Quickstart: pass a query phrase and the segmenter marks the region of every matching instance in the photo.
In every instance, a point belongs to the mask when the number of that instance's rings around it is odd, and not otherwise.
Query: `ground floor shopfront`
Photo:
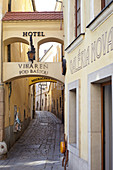
[[[112,16],[99,26],[96,30],[92,31],[88,28],[86,33],[79,36],[66,50],[67,69],[67,73],[65,79],[65,95],[66,93],[65,111],[66,115],[65,120],[65,131],[67,138],[69,154],[69,168],[72,170],[78,169],[79,170],[113,170],[113,150],[112,146],[113,136],[113,101],[113,94],[112,90],[113,82],[113,53],[112,49],[113,45],[113,38],[112,40],[113,30],[112,25],[110,22],[113,17]],[[77,47],[73,48],[73,43]],[[78,40],[80,40],[78,45],[77,42]]]

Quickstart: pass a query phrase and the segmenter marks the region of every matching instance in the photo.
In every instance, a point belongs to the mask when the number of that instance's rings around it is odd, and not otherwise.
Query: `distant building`
[[[37,110],[42,110],[49,111],[53,113],[59,118],[63,121],[62,122],[64,121],[64,84],[63,84],[59,82],[56,81],[52,82],[41,82],[36,84],[36,101],[35,105]],[[53,45],[48,49],[44,55],[40,60],[40,62],[61,62],[62,60],[62,45],[58,43],[53,43]],[[56,71],[57,73],[57,70]]]

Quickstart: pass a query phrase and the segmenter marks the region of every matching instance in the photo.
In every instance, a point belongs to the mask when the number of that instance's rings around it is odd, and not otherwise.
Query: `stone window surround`
[[[79,45],[83,42],[85,33],[80,33],[78,37],[75,38],[75,39],[65,50],[68,54],[75,50]]]
[[[88,28],[92,31],[95,31],[99,26],[105,22],[108,18],[109,17],[113,14],[113,1],[111,1],[108,5],[103,8],[99,14],[95,17],[94,17],[94,13],[93,15],[92,13],[92,19],[93,17],[94,19],[85,27]],[[90,9],[93,9],[92,12],[93,14],[94,11],[95,10],[92,8]],[[92,4],[93,6],[93,3]]]
[[[81,8],[80,6],[81,10],[80,11],[81,16],[80,20],[81,24],[81,31],[80,35],[83,34],[84,34],[85,30],[85,25],[83,15],[84,17],[84,0],[81,0],[80,3]],[[74,43],[72,42],[74,41],[70,42],[70,33],[71,35],[70,28],[70,24],[69,24],[71,21],[70,22],[71,18],[71,17],[72,16],[68,15],[67,22],[68,22],[67,26],[68,24],[67,29],[67,47],[66,49],[67,49],[69,45],[70,47],[70,44]],[[80,40],[75,43],[74,45],[74,49],[79,45],[80,45],[81,40],[82,41],[80,37]],[[70,9],[71,11],[70,6],[70,0],[68,0],[68,14],[70,13]],[[73,51],[73,46],[71,49],[70,48],[68,53],[71,53],[69,52]],[[75,39],[74,42],[78,36],[79,38],[79,34]]]
[[[94,72],[88,75],[88,170],[94,170],[95,168],[99,170],[101,170],[101,115],[100,117],[101,113],[96,114],[98,112],[93,111],[94,106],[95,108],[95,104],[92,109],[91,104],[92,106],[93,101],[91,101],[92,97],[92,90],[91,86],[96,85],[93,87],[99,87],[99,84],[107,81],[111,79],[113,81],[113,64],[109,64],[111,65],[106,66],[101,69]],[[113,147],[112,149],[112,167],[113,165]],[[98,120],[98,124],[95,124],[94,118]],[[112,127],[112,142],[113,140],[113,125]],[[113,92],[112,94],[112,107],[113,105]],[[113,118],[113,106],[112,108],[112,120]],[[98,135],[98,139],[96,139],[97,136],[95,135]],[[112,90],[113,88],[113,83],[112,84]],[[98,92],[97,90],[97,94],[100,90],[100,88]],[[101,112],[101,109],[99,108],[100,109],[99,111]],[[95,150],[96,148],[96,152]],[[95,163],[96,161],[96,165]],[[98,116],[98,119],[97,117]]]
[[[68,107],[67,105],[68,109],[68,114],[67,118],[68,116],[67,128],[68,142],[68,150],[74,154],[75,155],[79,157],[79,83],[80,85],[79,80],[76,80],[68,84]],[[70,117],[69,110],[69,91],[74,89],[75,89],[76,89],[76,117],[77,119],[76,124],[77,122],[76,127],[76,139],[77,137],[76,141],[77,141],[75,146],[71,144],[70,145],[69,138],[70,138],[69,129],[70,123],[69,122],[70,118],[68,117]]]

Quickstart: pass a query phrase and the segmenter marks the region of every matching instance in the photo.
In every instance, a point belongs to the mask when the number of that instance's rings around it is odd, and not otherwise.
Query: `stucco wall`
[[[67,72],[65,78],[65,84],[66,82],[65,89],[65,131],[68,136],[68,84],[76,80],[80,80],[80,86],[79,90],[80,94],[80,109],[79,114],[80,118],[79,123],[79,157],[86,161],[88,161],[88,143],[89,145],[88,138],[89,140],[88,133],[88,108],[91,107],[88,103],[89,98],[88,97],[88,75],[91,73],[111,64],[113,60],[113,38],[112,40],[113,28],[112,30],[113,25],[111,21],[113,20],[113,15],[103,18],[104,22],[98,24],[96,28],[92,31],[91,31],[89,27],[87,29],[86,27],[90,22],[94,17],[96,15],[100,12],[100,2],[96,3],[96,1],[93,7],[96,9],[93,16],[87,16],[92,13],[91,12],[91,8],[87,7],[90,6],[91,0],[89,4],[87,0],[84,7],[86,11],[85,16],[86,22],[84,23],[85,25],[85,35],[81,36],[82,38],[81,42],[71,49],[71,47],[68,47],[68,48],[65,53],[65,57],[67,62]],[[69,34],[71,37],[71,33],[70,31],[68,36],[68,30],[67,30],[69,25],[68,20],[68,14],[71,19],[71,16],[66,8],[68,6],[68,2],[64,1],[65,8],[64,11],[64,17],[66,21],[66,23],[64,20],[65,38],[65,48],[67,48],[69,40]],[[98,75],[97,74],[97,79],[99,79]],[[69,161],[71,162],[71,156]],[[78,40],[75,40],[75,44],[76,42]],[[70,48],[71,50],[69,51]]]
[[[19,136],[21,135],[21,131],[18,135],[14,133],[14,129],[12,128],[14,125],[15,118],[14,117],[14,106],[16,106],[19,111],[19,118],[23,126],[22,129],[22,133],[23,131],[27,127],[28,123],[24,123],[27,122],[24,120],[30,120],[31,115],[30,110],[32,107],[32,106],[28,104],[32,103],[29,101],[32,100],[31,93],[29,87],[29,83],[28,78],[22,78],[24,79],[20,79],[12,81],[10,86],[9,81],[8,83],[4,83],[4,88],[3,86],[4,92],[4,106],[5,108],[3,113],[2,114],[4,113],[4,119],[2,119],[3,124],[4,128],[4,137],[2,137],[1,139],[1,133],[2,131],[0,131],[0,140],[4,140],[3,139],[7,142],[8,146],[8,148],[11,147],[15,140],[17,140],[17,137],[15,136]],[[27,54],[28,49],[28,45],[21,43],[15,43],[11,44],[11,62],[28,61]],[[25,1],[27,0],[12,0],[11,3],[11,11],[15,11],[13,12],[20,11],[33,11],[32,2],[31,0]],[[8,0],[4,0],[6,1],[0,1],[1,13],[1,18],[2,20],[3,15],[8,11]],[[3,42],[2,41],[2,46],[3,48],[4,46],[4,51],[1,52],[0,55],[2,54],[2,60],[7,62],[8,60],[8,50],[6,45],[5,48]],[[0,40],[3,35],[4,29],[2,31],[2,25],[0,27]],[[3,71],[1,67],[0,68],[0,83],[1,81],[1,73],[3,76]],[[1,48],[1,40],[0,42],[0,50]],[[0,64],[1,62],[1,56],[0,58]],[[0,20],[0,24],[2,24],[2,23]],[[0,110],[2,111],[1,108],[0,106]],[[26,124],[26,126],[23,125]],[[11,131],[10,132],[10,133],[7,132]],[[1,117],[0,119],[1,121]],[[1,126],[0,129],[1,130]]]

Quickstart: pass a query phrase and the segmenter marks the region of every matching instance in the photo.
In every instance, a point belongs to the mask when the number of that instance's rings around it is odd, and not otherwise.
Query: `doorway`
[[[110,81],[106,83],[103,83],[101,86],[101,111],[102,109],[101,118],[101,128],[102,130],[101,139],[102,145],[101,143],[102,149],[102,170],[111,170],[112,168],[112,92],[111,81]]]

